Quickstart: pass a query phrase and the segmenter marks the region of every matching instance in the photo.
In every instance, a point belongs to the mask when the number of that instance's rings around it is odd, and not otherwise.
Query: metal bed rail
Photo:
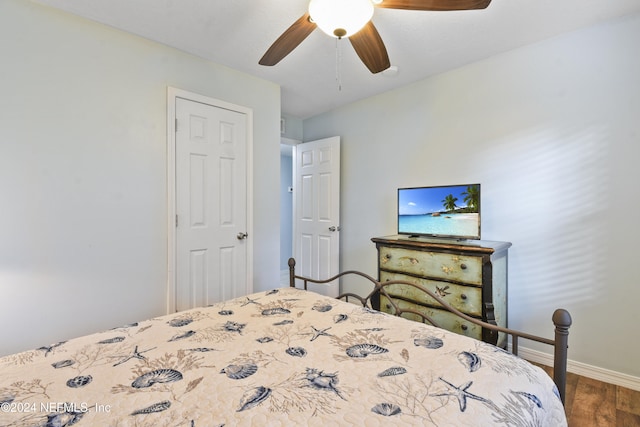
[[[385,296],[391,305],[393,315],[400,316],[405,313],[409,313],[419,316],[423,322],[439,327],[435,321],[425,314],[412,309],[402,309],[395,301],[396,297],[388,294],[386,288],[391,285],[400,284],[413,287],[423,292],[440,304],[442,308],[469,322],[490,330],[504,333],[511,338],[511,353],[518,356],[519,342],[520,338],[542,343],[554,347],[553,368],[553,379],[558,389],[562,402],[565,403],[567,365],[568,355],[568,341],[569,329],[572,323],[571,316],[567,310],[560,308],[555,310],[552,316],[552,321],[555,327],[554,340],[484,322],[476,318],[467,315],[449,304],[432,291],[418,284],[400,280],[389,281],[382,283],[367,274],[353,270],[345,271],[327,279],[317,280],[295,274],[295,258],[290,258],[288,262],[289,270],[289,282],[291,287],[296,287],[296,280],[301,280],[306,291],[309,283],[326,284],[347,275],[355,275],[360,276],[372,283],[375,288],[365,297],[352,293],[342,293],[337,298],[347,301],[351,298],[356,300],[364,307],[374,308],[371,301],[377,299],[381,295]]]

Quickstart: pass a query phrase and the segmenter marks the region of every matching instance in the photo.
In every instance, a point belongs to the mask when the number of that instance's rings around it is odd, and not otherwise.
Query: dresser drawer
[[[453,280],[478,286],[482,286],[482,257],[453,254],[438,252],[413,250],[409,249],[386,247],[379,247],[379,254],[380,268],[389,271],[402,272],[421,276]]]
[[[398,300],[394,298],[394,302],[402,309],[411,309],[430,317],[435,321],[438,327],[463,335],[482,340],[482,328],[479,326],[464,320],[445,310],[434,308],[425,307],[408,301]],[[393,314],[393,308],[386,297],[381,294],[380,301],[380,307],[381,311]],[[402,314],[405,318],[416,321],[422,321],[421,317],[412,313]]]
[[[401,280],[420,285],[438,295],[446,302],[455,308],[467,314],[478,317],[482,317],[482,288],[474,286],[465,286],[434,280],[422,279],[397,273],[393,273],[385,271],[380,271],[380,281],[383,282],[397,280]],[[429,305],[440,305],[437,301],[418,289],[400,284],[385,286],[386,291],[392,296],[398,296],[410,300]]]

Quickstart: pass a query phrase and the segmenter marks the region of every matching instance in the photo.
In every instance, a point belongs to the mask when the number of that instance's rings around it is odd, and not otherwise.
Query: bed
[[[387,314],[372,309],[371,298],[384,293],[384,285],[359,272],[344,272],[359,275],[373,282],[373,291],[365,298],[349,294],[338,300],[296,287],[281,287],[204,307],[166,315],[0,358],[0,426],[246,426],[337,425],[374,426],[474,426],[497,425],[557,427],[567,425],[562,402],[564,390],[561,374],[556,378],[557,384],[541,369],[498,347],[418,322]],[[566,312],[555,313],[556,339],[539,341],[555,344],[562,371],[566,372],[566,339],[571,319]],[[307,284],[309,280],[294,273],[295,262],[290,260],[291,282]],[[519,337],[538,339],[521,333]]]

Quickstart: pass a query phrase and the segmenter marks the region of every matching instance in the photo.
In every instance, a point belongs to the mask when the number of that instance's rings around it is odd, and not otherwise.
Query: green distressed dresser
[[[414,238],[399,235],[371,238],[378,250],[378,280],[382,282],[394,280],[402,280],[422,285],[435,293],[463,313],[490,323],[507,327],[507,270],[508,250],[512,243],[476,240],[459,241],[440,239]],[[438,302],[425,296],[414,288],[399,284],[389,288],[388,293],[400,307],[413,309],[423,313],[432,318],[440,327],[503,347],[506,345],[506,339],[500,334],[465,321],[442,309]],[[389,312],[393,307],[381,295],[378,309]]]

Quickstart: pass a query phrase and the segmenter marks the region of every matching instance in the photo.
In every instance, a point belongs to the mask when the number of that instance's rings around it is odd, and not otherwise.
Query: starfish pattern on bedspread
[[[325,332],[330,329],[332,328],[330,327],[323,329],[318,329],[313,326],[310,327],[314,330],[313,336],[310,340],[310,341],[314,341],[315,340],[321,336],[330,336],[332,335]]]
[[[154,347],[146,350],[140,351],[138,351],[138,346],[136,345],[134,350],[132,354],[125,356],[118,362],[113,365],[114,367],[127,362],[132,359],[145,360],[146,360],[146,357],[141,354],[155,349],[158,347]]]
[[[460,386],[456,386],[447,381],[440,377],[439,379],[445,383],[451,391],[436,394],[433,396],[452,396],[456,397],[459,403],[460,411],[463,412],[466,410],[467,404],[467,399],[472,399],[487,403],[490,402],[486,399],[471,393],[467,391],[473,383],[473,381],[470,381]]]

